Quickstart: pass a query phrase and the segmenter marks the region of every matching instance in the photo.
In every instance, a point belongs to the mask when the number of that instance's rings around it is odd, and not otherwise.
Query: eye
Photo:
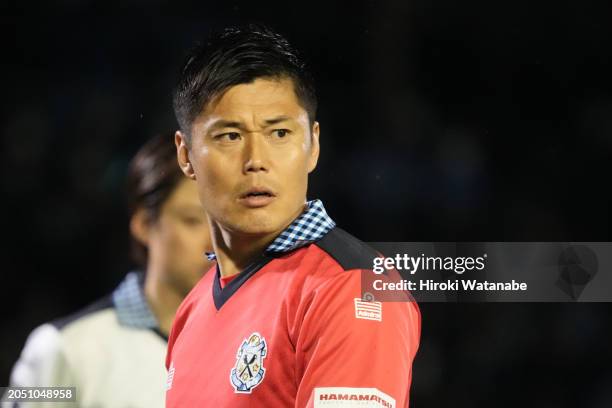
[[[234,141],[239,140],[241,136],[240,133],[236,132],[227,132],[229,133],[225,133],[214,136],[215,141],[216,140],[225,141]]]
[[[283,138],[288,135],[291,131],[287,129],[275,129],[273,132],[273,134],[277,136],[279,138]]]

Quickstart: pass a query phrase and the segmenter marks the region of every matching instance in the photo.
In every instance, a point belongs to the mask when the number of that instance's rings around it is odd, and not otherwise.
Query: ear
[[[131,217],[129,225],[131,234],[137,241],[148,248],[150,227],[147,217],[147,213],[145,209],[140,208]]]
[[[319,123],[315,121],[313,124],[311,132],[311,138],[310,155],[308,159],[308,173],[311,173],[316,167],[318,161],[320,150],[319,138],[320,132],[320,128]]]
[[[179,166],[185,175],[189,178],[195,180],[196,176],[192,165],[190,161],[189,154],[188,141],[185,134],[184,135],[179,129],[175,134],[175,144],[177,151],[177,158]]]

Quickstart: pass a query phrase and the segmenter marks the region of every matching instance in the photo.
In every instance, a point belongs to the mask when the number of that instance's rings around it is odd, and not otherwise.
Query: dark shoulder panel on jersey
[[[59,330],[63,328],[69,324],[89,315],[102,310],[112,308],[115,306],[112,300],[112,295],[107,295],[82,309],[72,314],[62,318],[49,322]]]
[[[359,269],[372,269],[372,259],[380,255],[374,249],[337,226],[331,230],[321,239],[314,244],[329,254],[344,270]]]

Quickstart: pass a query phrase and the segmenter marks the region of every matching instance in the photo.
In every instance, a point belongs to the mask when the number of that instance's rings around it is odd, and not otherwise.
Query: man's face
[[[310,128],[308,114],[299,104],[291,79],[268,79],[260,78],[251,83],[234,86],[210,103],[194,122],[189,147],[182,133],[177,132],[176,139],[180,164],[186,174],[196,179],[201,202],[212,221],[227,231],[260,235],[280,232],[303,211],[306,196],[308,175],[316,166],[319,152],[319,127],[317,122]]]

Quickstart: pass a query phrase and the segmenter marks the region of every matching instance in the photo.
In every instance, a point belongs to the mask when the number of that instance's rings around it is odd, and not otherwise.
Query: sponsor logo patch
[[[340,387],[321,387],[314,389],[314,408],[345,408],[349,407],[370,408],[395,408],[396,404],[395,399],[376,388],[362,388]]]
[[[236,363],[230,374],[230,379],[231,383],[234,388],[236,393],[251,393],[252,389],[258,385],[263,381],[265,373],[265,369],[262,362],[267,354],[267,345],[265,339],[259,333],[255,332],[245,339],[237,351],[236,359]]]
[[[378,321],[382,321],[382,303],[374,301],[365,301],[359,298],[354,298],[355,306],[355,317],[359,319],[373,320]]]

